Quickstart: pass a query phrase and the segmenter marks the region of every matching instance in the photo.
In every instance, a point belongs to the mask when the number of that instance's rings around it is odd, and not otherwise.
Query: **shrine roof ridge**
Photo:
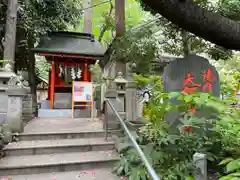
[[[48,36],[59,36],[72,37],[76,37],[80,38],[78,37],[89,39],[95,41],[94,37],[95,38],[93,34],[89,33],[80,32],[76,32],[62,31],[52,31],[54,32],[50,32],[49,31]]]
[[[65,31],[61,31],[57,32],[51,32],[47,35],[40,38],[40,41],[36,48],[30,49],[36,53],[47,53],[51,55],[58,54],[78,55],[80,56],[97,57],[102,58],[104,55],[105,51],[101,45],[98,41],[94,39],[94,35],[88,33],[70,32]]]

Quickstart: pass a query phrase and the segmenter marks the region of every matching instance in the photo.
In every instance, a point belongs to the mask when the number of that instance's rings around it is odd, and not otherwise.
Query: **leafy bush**
[[[9,143],[13,140],[15,140],[15,139],[11,131],[11,130],[8,125],[5,124],[1,125],[0,126],[0,159],[4,154],[2,150],[4,146],[4,145]]]
[[[226,165],[225,172],[227,175],[220,178],[220,180],[236,180],[240,179],[240,158],[235,159],[231,157],[229,158],[227,158],[221,161],[219,165]]]
[[[12,141],[12,133],[8,125],[5,124],[1,125],[0,126],[0,150],[2,146],[3,148],[3,145],[8,143]]]
[[[239,110],[230,105],[236,100],[231,98],[232,99],[221,100],[207,93],[199,93],[187,94],[175,92],[167,94],[155,92],[149,104],[149,111],[146,118],[148,120],[148,124],[139,129],[137,140],[149,161],[160,177],[164,180],[168,180],[191,179],[194,168],[192,157],[195,152],[199,152],[206,153],[209,161],[216,167],[218,162],[229,156],[239,158],[240,153],[240,121],[238,120]],[[140,160],[134,149],[130,149],[121,155],[122,159],[115,168],[116,174],[129,176],[129,179],[144,180],[150,178],[143,163]],[[171,125],[166,123],[164,120],[165,115],[170,111],[175,111],[179,112],[178,125],[173,132]],[[216,170],[218,170],[219,174],[225,175],[230,172],[239,173],[239,169],[235,168],[234,171],[221,172],[221,168]],[[178,100],[179,103],[173,104],[171,100],[173,98]]]
[[[146,86],[151,86],[154,88],[151,90],[155,91],[159,91],[160,93],[163,89],[162,80],[161,76],[153,75],[148,76],[148,75],[137,74],[133,74],[134,81],[136,82],[138,89],[142,89],[148,87]]]
[[[11,129],[10,128],[7,124],[4,124],[0,125],[0,158],[4,155],[3,150],[2,152],[4,145],[7,145],[9,143],[18,141],[18,138],[19,134],[17,133],[12,133]]]

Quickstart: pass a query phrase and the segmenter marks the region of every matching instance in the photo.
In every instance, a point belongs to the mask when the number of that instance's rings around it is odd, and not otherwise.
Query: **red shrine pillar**
[[[51,78],[50,93],[50,108],[53,109],[54,105],[54,95],[55,81],[55,67],[54,56],[53,58],[52,65]]]
[[[88,82],[88,65],[87,60],[85,60],[84,67],[84,71],[83,80],[87,82]]]
[[[47,96],[48,99],[46,100],[50,100],[50,95],[51,81],[51,71],[49,68],[48,73],[48,98]]]

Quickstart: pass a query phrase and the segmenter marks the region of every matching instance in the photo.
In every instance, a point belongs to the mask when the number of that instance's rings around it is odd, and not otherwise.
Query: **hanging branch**
[[[101,42],[103,38],[104,34],[107,30],[108,28],[106,23],[102,26],[101,31],[99,35],[98,41]],[[112,14],[114,6],[113,5],[112,0],[109,0],[110,8],[108,14],[108,18],[110,18]]]

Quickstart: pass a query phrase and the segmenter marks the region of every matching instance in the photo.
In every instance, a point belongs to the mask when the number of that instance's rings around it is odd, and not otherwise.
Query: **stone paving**
[[[24,133],[43,133],[60,132],[58,133],[65,132],[74,132],[93,131],[101,131],[103,130],[103,126],[101,121],[97,118],[93,119],[89,118],[74,118],[76,119],[68,118],[35,118],[35,119],[31,121],[26,125],[24,129]]]
[[[93,169],[90,171],[77,171],[65,172],[49,173],[34,175],[26,175],[12,176],[8,176],[2,177],[2,179],[0,180],[10,180],[8,179],[15,180],[119,180],[119,179],[123,180],[127,180],[127,178],[120,178],[115,175],[114,176],[111,172],[111,169],[101,168],[103,169]]]

